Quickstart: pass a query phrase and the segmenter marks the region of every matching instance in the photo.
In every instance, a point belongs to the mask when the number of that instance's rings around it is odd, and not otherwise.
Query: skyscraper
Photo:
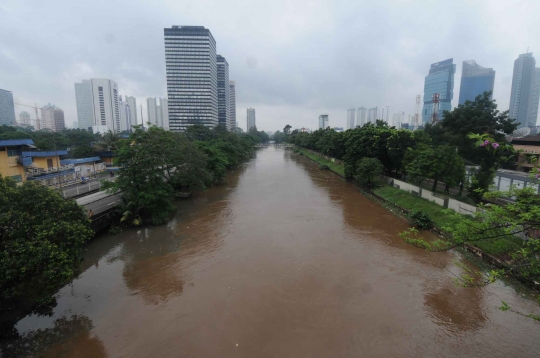
[[[367,122],[365,123],[375,123],[378,118],[378,107],[373,107],[368,110],[367,117]]]
[[[519,128],[526,127],[534,128],[536,125],[538,111],[539,97],[540,92],[538,88],[540,79],[538,81],[539,71],[535,66],[536,62],[532,53],[520,54],[514,62],[514,66],[511,93],[509,117],[516,119],[519,123]]]
[[[0,125],[15,125],[16,121],[14,106],[13,95],[11,91],[0,89]]]
[[[155,97],[153,98],[149,97],[148,99],[147,97],[147,117],[146,122],[157,126],[158,124],[158,107],[157,102]]]
[[[225,58],[220,55],[216,55],[217,67],[217,78],[218,100],[218,116],[219,124],[228,130],[230,130],[230,95],[229,72],[229,66]]]
[[[354,129],[356,126],[356,119],[355,121],[356,113],[356,109],[352,108],[354,109],[348,109],[347,112],[347,129]]]
[[[399,129],[401,126],[401,124],[405,122],[405,113],[403,112],[396,112],[398,113],[394,113],[392,119],[392,123],[388,123],[392,126],[394,126]]]
[[[464,104],[467,100],[474,101],[477,96],[482,94],[487,91],[493,93],[495,76],[495,71],[491,68],[485,68],[479,65],[473,60],[469,60],[467,61],[463,61],[462,75],[461,79],[459,99],[459,105]]]
[[[168,103],[168,99],[164,98],[160,98],[161,119],[161,127],[166,130],[170,130],[169,123],[169,116]]]
[[[247,111],[247,129],[248,133],[249,131],[252,127],[256,127],[256,123],[255,110],[254,108],[248,108]]]
[[[84,80],[80,83],[75,83],[75,89],[79,127],[86,130],[90,127],[100,126],[99,132],[103,132],[105,128],[111,131],[120,131],[120,116],[118,98],[119,100],[118,86],[116,82],[109,79],[92,79],[88,80]]]
[[[131,113],[131,126],[139,124],[138,123],[138,117],[137,113],[138,113],[136,101],[136,98],[131,96],[126,96],[125,99],[126,103],[129,105]]]
[[[127,131],[131,131],[132,119],[132,112],[131,108],[128,103],[122,100],[122,96],[119,96],[119,102],[120,124],[120,131],[123,132]]]
[[[30,115],[28,112],[24,111],[22,111],[19,116],[20,120],[19,121],[19,125],[26,126],[30,126],[31,124],[31,120]]]
[[[358,107],[357,113],[356,126],[362,126],[366,123],[367,117],[367,109],[364,107],[360,107],[359,109]]]
[[[235,81],[229,81],[230,85],[230,106],[229,108],[230,112],[231,130],[237,127],[236,114],[236,107],[235,86]]]
[[[326,129],[329,125],[329,117],[327,114],[323,114],[319,116],[319,129]]]
[[[449,111],[452,109],[451,102],[453,98],[454,78],[456,67],[453,63],[453,58],[432,64],[430,68],[429,73],[425,78],[424,91],[424,104],[422,114],[423,123],[427,123],[432,120],[433,114],[434,94],[439,94],[439,99],[437,117],[440,120],[444,118],[442,113],[446,110]]]
[[[49,129],[55,132],[61,131],[61,130],[65,129],[65,125],[64,114],[63,110],[49,103],[49,104],[41,108],[41,129]]]
[[[186,127],[195,124],[200,124],[211,127],[218,126],[217,68],[216,55],[216,43],[210,31],[202,26],[174,26],[164,29],[169,118],[170,131],[184,131]]]

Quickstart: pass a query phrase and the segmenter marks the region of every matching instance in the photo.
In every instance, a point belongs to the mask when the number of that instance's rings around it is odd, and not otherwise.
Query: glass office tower
[[[473,60],[469,60],[467,61],[463,61],[463,65],[459,98],[459,105],[464,104],[467,100],[474,101],[477,96],[482,94],[485,92],[490,92],[493,94],[495,75],[495,71],[491,68],[485,68],[479,65]]]
[[[454,74],[457,66],[453,62],[453,58],[451,58],[431,65],[429,73],[425,78],[424,93],[424,102],[422,114],[422,119],[424,124],[430,122],[433,114],[433,95],[437,93],[439,94],[439,101],[438,118],[439,120],[443,119],[443,113],[445,110],[449,111],[452,109],[451,102],[453,98],[454,80]]]

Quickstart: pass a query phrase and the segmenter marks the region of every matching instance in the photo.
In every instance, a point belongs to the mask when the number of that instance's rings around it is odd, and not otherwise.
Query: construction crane
[[[36,117],[36,130],[40,130],[41,128],[40,121],[38,113],[38,109],[42,109],[37,107],[37,104],[36,104],[33,106],[28,105],[19,103],[14,103],[15,105],[26,106],[24,107],[34,108]]]

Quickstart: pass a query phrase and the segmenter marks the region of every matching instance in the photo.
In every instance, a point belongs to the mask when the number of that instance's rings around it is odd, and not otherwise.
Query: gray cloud
[[[537,20],[540,4],[532,1],[377,1],[247,1],[163,1],[158,3],[147,1],[70,1],[64,0],[36,1],[4,0],[0,6],[0,87],[13,91],[16,102],[43,105],[51,101],[64,109],[68,123],[77,120],[73,84],[83,78],[98,77],[110,78],[118,82],[121,94],[136,96],[139,104],[145,104],[145,97],[166,97],[163,28],[173,25],[203,25],[211,30],[217,42],[218,53],[226,57],[230,66],[230,78],[237,81],[237,114],[239,123],[245,127],[245,108],[256,107],[258,127],[267,130],[283,128],[288,122],[295,127],[314,127],[319,113],[329,113],[331,126],[345,126],[346,108],[365,106],[390,106],[390,112],[404,111],[410,115],[414,110],[415,95],[423,93],[423,81],[431,63],[453,57],[457,67],[453,105],[457,105],[462,61],[472,59],[497,71],[494,96],[501,109],[508,109],[513,61],[530,46],[540,63],[540,47],[536,48],[540,30]],[[16,107],[18,113],[25,107]]]

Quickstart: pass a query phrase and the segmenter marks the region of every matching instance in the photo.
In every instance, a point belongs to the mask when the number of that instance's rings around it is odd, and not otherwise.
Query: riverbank
[[[408,213],[413,210],[421,210],[428,213],[434,224],[434,231],[445,236],[445,228],[451,228],[458,224],[465,217],[461,214],[453,212],[435,203],[402,190],[389,186],[385,185],[371,191],[363,188],[366,192],[385,204],[390,204],[398,209],[403,216],[407,216]],[[485,258],[492,263],[505,265],[504,261],[510,259],[509,253],[510,253],[522,247],[522,240],[518,238],[500,238],[502,239],[489,240],[481,242],[477,242],[470,246],[469,250],[474,252],[478,256]],[[330,170],[339,176],[344,177],[344,167],[342,163],[329,160],[322,155],[316,153],[299,147],[296,151],[307,157],[311,160],[321,165],[327,165]]]

